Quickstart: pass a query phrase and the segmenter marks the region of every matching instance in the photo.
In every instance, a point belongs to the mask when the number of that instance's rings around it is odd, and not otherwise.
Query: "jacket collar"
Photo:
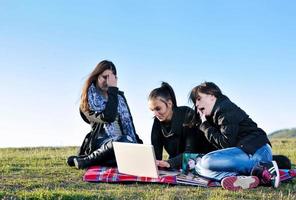
[[[228,97],[224,95],[222,95],[217,98],[212,110],[210,116],[213,116],[215,112],[221,104],[221,102],[226,101],[224,100],[228,100]]]

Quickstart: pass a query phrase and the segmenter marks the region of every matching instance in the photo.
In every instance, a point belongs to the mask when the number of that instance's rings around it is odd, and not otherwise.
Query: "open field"
[[[296,182],[295,178],[292,182],[282,184],[278,190],[267,187],[259,187],[255,189],[236,192],[227,191],[220,188],[203,188],[188,186],[174,186],[155,184],[142,184],[138,183],[132,184],[117,184],[87,183],[82,181],[82,176],[85,170],[78,170],[68,167],[65,162],[67,156],[74,154],[78,148],[74,147],[53,148],[53,147],[43,148],[4,148],[0,149],[0,199],[210,199],[214,200],[229,199],[268,199],[272,200],[287,199],[296,199]],[[293,163],[296,163],[296,139],[277,139],[272,141],[274,153],[287,155],[291,159]]]

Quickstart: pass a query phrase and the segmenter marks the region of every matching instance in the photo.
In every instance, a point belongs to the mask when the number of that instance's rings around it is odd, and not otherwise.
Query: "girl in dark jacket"
[[[130,111],[123,92],[119,91],[117,85],[117,75],[115,65],[111,62],[103,59],[95,68],[86,81],[82,91],[80,107],[80,112],[83,119],[91,125],[91,133],[86,138],[80,149],[78,156],[70,156],[68,159],[68,163],[71,167],[75,165],[77,169],[83,169],[93,165],[115,164],[115,159],[112,142],[115,141],[135,143],[143,143],[136,133]]]
[[[155,117],[151,133],[151,143],[154,147],[156,157],[158,166],[160,167],[179,168],[182,162],[182,153],[186,152],[197,153],[207,153],[215,149],[206,139],[203,134],[200,133],[196,127],[189,128],[188,125],[194,115],[194,110],[188,107],[184,106],[177,106],[177,104],[174,92],[171,86],[167,83],[163,82],[159,88],[152,90],[148,98],[149,109],[152,111]],[[169,155],[169,160],[167,161],[162,160],[163,149],[165,149]]]
[[[266,184],[270,183],[275,188],[279,186],[279,172],[276,162],[272,161],[272,155],[271,146],[266,134],[262,129],[258,128],[256,123],[240,108],[230,101],[221,91],[218,86],[211,82],[205,82],[192,89],[190,99],[194,104],[196,112],[196,119],[195,124],[202,132],[209,142],[215,146],[219,150],[211,152],[205,155],[196,166],[195,169],[199,174],[205,177],[217,180],[222,180],[222,186],[228,189],[235,190],[241,188],[249,188],[257,186],[260,178],[261,183]],[[238,175],[251,175],[255,175],[247,177],[235,176]]]

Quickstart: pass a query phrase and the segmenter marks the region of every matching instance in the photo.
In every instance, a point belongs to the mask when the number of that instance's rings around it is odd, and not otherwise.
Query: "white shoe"
[[[241,189],[247,189],[254,188],[258,186],[260,181],[259,180],[256,176],[230,176],[222,179],[221,184],[224,189],[235,191]]]

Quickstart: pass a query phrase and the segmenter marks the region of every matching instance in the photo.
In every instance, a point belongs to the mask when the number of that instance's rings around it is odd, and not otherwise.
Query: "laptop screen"
[[[158,170],[157,166],[156,166],[154,149],[152,145],[144,144],[125,143],[119,142],[113,142],[114,151],[118,168],[118,171],[121,173],[138,176],[157,178],[159,177]]]

